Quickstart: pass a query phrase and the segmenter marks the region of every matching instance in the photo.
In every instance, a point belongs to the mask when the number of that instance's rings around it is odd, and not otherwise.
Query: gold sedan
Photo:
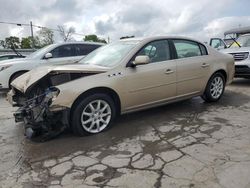
[[[95,50],[78,63],[70,65],[50,67],[41,67],[33,70],[21,76],[12,83],[12,90],[9,92],[8,97],[12,104],[20,107],[15,114],[15,118],[17,122],[24,121],[31,130],[43,129],[54,130],[58,125],[63,126],[69,126],[75,134],[79,135],[94,134],[108,129],[118,114],[123,114],[166,104],[167,103],[178,101],[197,96],[201,96],[206,102],[214,102],[219,100],[223,94],[225,85],[231,83],[234,75],[234,61],[232,56],[221,53],[209,47],[198,41],[189,38],[179,37],[150,37],[146,38],[131,38],[112,43]]]

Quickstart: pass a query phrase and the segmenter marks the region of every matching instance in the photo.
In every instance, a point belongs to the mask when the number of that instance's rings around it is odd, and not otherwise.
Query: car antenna
[[[241,46],[231,35],[230,37],[239,47],[240,49],[241,47]],[[232,42],[228,48],[230,48],[233,44]]]

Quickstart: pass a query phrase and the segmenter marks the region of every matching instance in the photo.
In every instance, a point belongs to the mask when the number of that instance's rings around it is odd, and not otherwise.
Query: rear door
[[[126,81],[123,83],[126,83],[127,96],[126,105],[127,110],[138,108],[157,103],[161,103],[167,99],[174,98],[176,95],[176,64],[175,60],[171,60],[171,56],[170,51],[169,44],[167,40],[158,40],[149,43],[142,48],[134,57],[131,61],[133,61],[137,55],[148,55],[151,61],[149,64],[139,65],[135,67],[128,67],[126,70],[125,77]]]
[[[176,39],[172,41],[172,45],[173,44],[176,51],[177,78],[177,96],[182,97],[180,96],[190,95],[201,92],[204,87],[204,84],[209,73],[210,69],[206,47],[202,44],[190,40]]]

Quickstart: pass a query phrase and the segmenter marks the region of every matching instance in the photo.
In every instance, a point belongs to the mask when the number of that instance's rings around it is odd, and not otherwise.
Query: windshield
[[[122,59],[130,52],[130,50],[134,48],[139,41],[120,41],[118,42],[106,45],[92,52],[88,55],[82,60],[78,63],[86,64],[97,65],[107,67],[113,67],[119,64]]]
[[[32,53],[28,56],[25,58],[33,58],[31,59],[35,58],[33,59],[39,58],[44,55],[45,55],[45,54],[51,47],[55,45],[56,44],[53,44],[46,46]]]
[[[240,44],[241,47],[250,47],[250,35],[242,35],[236,40],[239,45],[236,44],[236,42],[235,42],[230,46],[233,47],[239,47]]]

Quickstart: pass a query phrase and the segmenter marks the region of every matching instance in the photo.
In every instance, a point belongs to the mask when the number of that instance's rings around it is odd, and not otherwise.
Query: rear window
[[[178,59],[183,58],[199,56],[203,55],[202,54],[202,52],[200,47],[198,43],[193,41],[185,40],[173,40],[173,41],[176,51]]]
[[[100,45],[84,44],[76,44],[75,47],[77,56],[83,56],[88,54],[94,50],[100,47]]]

